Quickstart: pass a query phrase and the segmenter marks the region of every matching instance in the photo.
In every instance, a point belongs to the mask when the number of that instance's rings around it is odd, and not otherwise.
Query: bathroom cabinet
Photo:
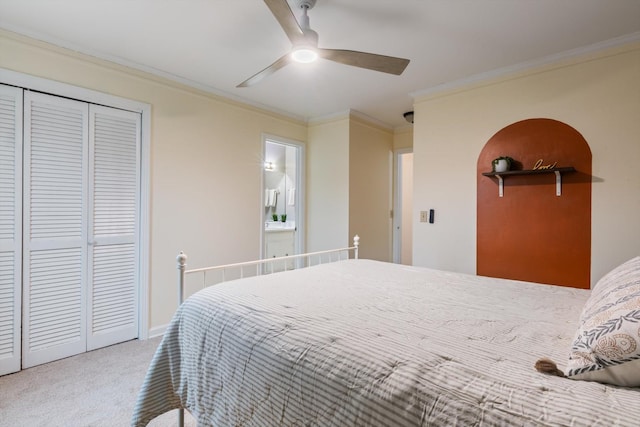
[[[296,254],[295,253],[294,235],[295,230],[282,229],[278,230],[270,230],[265,233],[265,250],[266,258],[277,258]],[[293,260],[287,261],[287,268],[293,268]],[[280,270],[284,269],[284,265],[276,264],[274,268]]]

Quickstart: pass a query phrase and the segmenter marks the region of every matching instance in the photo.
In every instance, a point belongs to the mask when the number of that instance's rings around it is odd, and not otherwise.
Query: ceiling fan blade
[[[288,64],[292,61],[290,53],[288,53],[281,57],[269,66],[249,78],[236,86],[237,88],[246,87],[253,85],[257,83],[266,77],[272,74],[283,67]]]
[[[411,60],[406,59],[357,51],[334,49],[318,49],[318,53],[320,57],[340,63],[353,66],[372,70],[397,75],[401,75]]]
[[[303,39],[303,32],[299,24],[289,6],[286,0],[264,0],[274,16],[292,43],[296,44]]]

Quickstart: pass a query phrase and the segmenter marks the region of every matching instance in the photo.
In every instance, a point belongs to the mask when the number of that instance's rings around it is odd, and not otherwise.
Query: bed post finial
[[[185,273],[187,257],[182,250],[176,258],[178,265],[177,263],[178,275],[178,305],[181,305],[183,301],[184,289],[184,277]]]
[[[185,255],[183,251],[180,251],[179,254],[176,259],[178,263],[178,268],[184,268],[186,265],[187,256]]]
[[[359,243],[360,237],[357,235],[355,235],[353,239],[354,246],[355,250],[354,251],[354,258],[357,259],[358,259],[359,255]]]

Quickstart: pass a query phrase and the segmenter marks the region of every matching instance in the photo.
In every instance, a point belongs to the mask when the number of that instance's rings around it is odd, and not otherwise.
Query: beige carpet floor
[[[138,391],[143,381],[147,369],[160,338],[141,341],[135,340],[82,354],[31,368],[10,375],[0,376],[0,427],[89,427],[121,427],[129,426]],[[177,411],[172,411],[153,420],[148,426],[154,427],[177,426]],[[196,426],[194,419],[185,411],[185,426]]]

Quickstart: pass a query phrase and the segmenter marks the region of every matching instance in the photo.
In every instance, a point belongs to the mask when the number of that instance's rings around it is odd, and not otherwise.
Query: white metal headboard
[[[349,247],[301,254],[236,263],[186,270],[187,255],[182,252],[177,256],[179,305],[184,301],[184,295],[185,277],[190,274],[198,273],[202,273],[202,288],[206,287],[206,274],[213,272],[220,272],[222,280],[215,283],[221,283],[227,280],[226,273],[229,270],[234,269],[239,272],[240,278],[244,278],[245,268],[253,267],[252,272],[254,276],[275,273],[274,267],[279,264],[283,269],[277,271],[283,271],[302,268],[314,265],[333,262],[348,258],[350,251],[353,251],[354,258],[358,260],[359,244],[360,237],[357,234],[353,239],[353,246]]]

